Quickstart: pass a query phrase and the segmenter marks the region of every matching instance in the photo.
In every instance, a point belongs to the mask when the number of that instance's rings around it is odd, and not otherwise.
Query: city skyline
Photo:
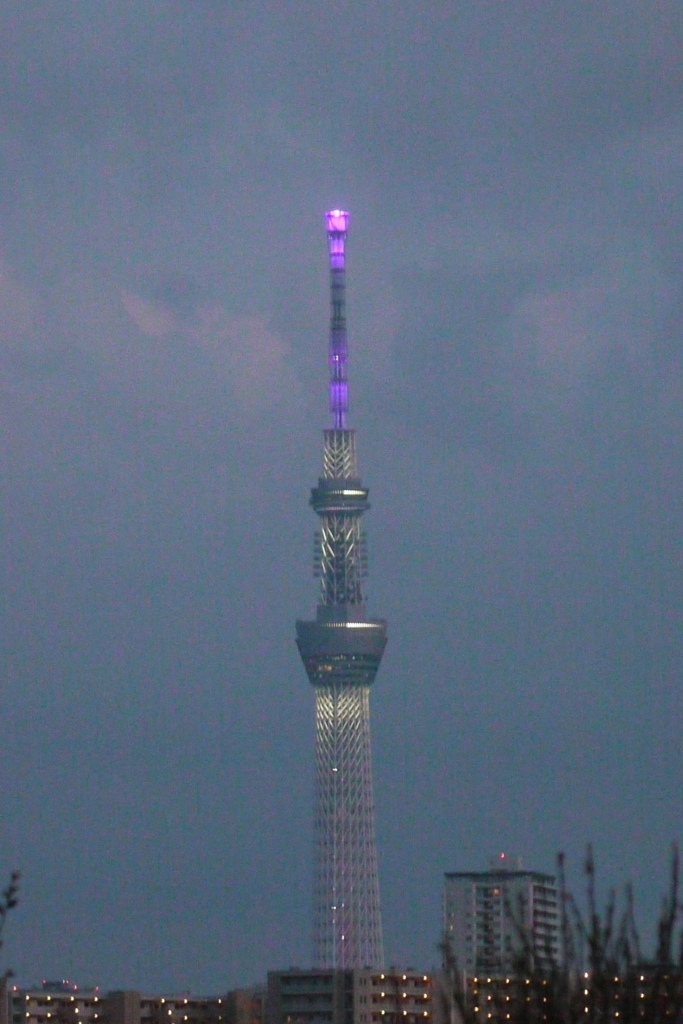
[[[392,627],[373,704],[373,774],[385,961],[431,967],[438,959],[442,873],[482,869],[491,851],[512,850],[532,869],[552,873],[556,852],[564,849],[571,888],[580,895],[585,844],[593,842],[600,889],[632,880],[644,943],[667,885],[670,841],[683,839],[681,764],[683,605],[683,276],[682,125],[683,8],[679,2],[420,3],[182,0],[6,0],[0,8],[0,441],[2,744],[0,754],[0,878],[22,871],[21,903],[10,915],[2,953],[21,983],[62,976],[112,989],[216,991],[310,959],[313,699],[293,639],[293,618],[310,607],[311,512],[306,510],[326,409],[327,272],[321,254],[321,212],[335,206],[352,211],[353,424],[359,430],[362,477],[372,486],[370,602]]]

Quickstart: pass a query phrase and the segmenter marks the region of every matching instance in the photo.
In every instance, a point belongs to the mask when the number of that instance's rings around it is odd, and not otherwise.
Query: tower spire
[[[349,217],[348,211],[334,210],[326,212],[326,223],[329,252],[330,280],[330,319],[329,364],[330,369],[329,400],[333,428],[342,429],[346,427],[346,419],[348,407],[346,313],[345,302],[345,247]]]
[[[310,503],[320,519],[320,528],[316,534],[315,574],[320,580],[320,592],[315,621],[296,621],[297,644],[315,695],[316,740],[314,882],[314,965],[327,968],[383,967],[383,951],[374,821],[369,708],[369,690],[378,670],[386,643],[386,622],[366,615],[362,581],[366,574],[365,540],[360,526],[361,516],[369,509],[368,494],[358,475],[354,432],[345,426],[348,403],[346,370],[347,358],[345,303],[345,246],[348,223],[348,212],[334,209],[326,214],[331,279],[330,376],[329,390],[332,427],[324,430],[323,473],[311,493]]]

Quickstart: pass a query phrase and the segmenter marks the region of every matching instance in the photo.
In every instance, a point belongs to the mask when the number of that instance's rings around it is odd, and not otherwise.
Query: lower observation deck
[[[328,608],[319,605],[317,621],[296,621],[297,644],[310,681],[313,685],[345,685],[370,686],[376,676],[387,641],[385,620],[368,620],[361,617],[351,620],[347,619],[348,607],[344,608],[339,617],[328,616]]]

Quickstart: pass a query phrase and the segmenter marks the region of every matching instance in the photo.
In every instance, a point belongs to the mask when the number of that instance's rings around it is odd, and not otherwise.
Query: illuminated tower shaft
[[[314,908],[314,966],[338,968],[383,967],[383,952],[374,821],[369,710],[369,695],[386,643],[386,623],[366,616],[362,585],[366,572],[366,551],[359,518],[369,508],[368,493],[358,477],[354,431],[346,428],[347,399],[345,297],[345,244],[348,214],[341,210],[327,213],[331,284],[331,322],[329,355],[332,428],[324,431],[323,474],[311,494],[310,503],[320,518],[320,529],[316,534],[315,572],[322,584],[315,622],[297,621],[297,644],[310,681],[315,688],[316,742]]]

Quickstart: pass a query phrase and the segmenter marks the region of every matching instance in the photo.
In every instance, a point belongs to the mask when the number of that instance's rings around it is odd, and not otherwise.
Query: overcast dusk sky
[[[682,680],[683,610],[683,5],[674,0],[3,0],[0,13],[0,354],[2,596],[1,621],[0,871],[22,870],[21,902],[10,918],[3,955],[22,985],[57,976],[110,987],[218,992],[263,978],[266,969],[310,962],[313,698],[294,643],[294,620],[313,611],[311,487],[319,474],[326,413],[327,278],[323,210],[336,205],[351,210],[348,256],[351,425],[357,428],[361,477],[369,487],[370,610],[389,619],[389,645],[371,697],[381,892],[388,962],[428,967],[436,962],[443,871],[481,869],[502,849],[536,870],[552,870],[558,849],[566,851],[577,888],[585,843],[592,841],[604,883],[634,882],[645,931],[665,886],[670,843],[683,838]]]

